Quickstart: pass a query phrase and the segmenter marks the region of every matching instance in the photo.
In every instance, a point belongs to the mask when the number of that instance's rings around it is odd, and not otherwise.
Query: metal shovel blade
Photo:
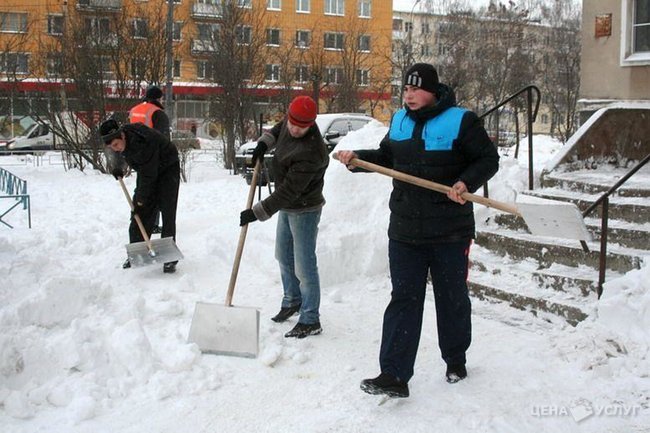
[[[591,241],[591,236],[585,224],[581,213],[577,206],[573,203],[562,202],[550,200],[546,200],[543,202],[536,203],[530,202],[517,202],[517,207],[532,234],[540,236],[544,236],[576,240]]]
[[[164,237],[166,238],[154,239],[151,240],[152,249],[155,253],[155,255],[150,254],[149,248],[147,247],[147,243],[143,241],[126,245],[127,255],[132,267],[139,267],[175,261],[185,258],[171,237]]]
[[[192,320],[188,341],[198,345],[202,353],[253,358],[257,357],[259,348],[259,323],[260,315],[257,309],[249,307],[236,307],[220,304],[197,302]]]

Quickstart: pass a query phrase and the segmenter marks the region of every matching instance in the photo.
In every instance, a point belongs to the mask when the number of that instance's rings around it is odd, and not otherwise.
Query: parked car
[[[316,123],[330,152],[334,149],[340,140],[351,131],[360,129],[371,121],[376,120],[372,117],[364,114],[356,113],[329,113],[325,114],[319,114],[316,119]],[[239,172],[245,179],[248,185],[251,183],[253,170],[250,164],[252,154],[258,142],[249,142],[240,146],[235,158],[235,162]],[[275,180],[269,163],[268,168],[268,176],[271,182]],[[266,185],[266,173],[263,172],[260,181],[261,185]],[[272,150],[265,155],[265,159],[272,157]]]
[[[35,123],[25,131],[24,135],[17,136],[7,141],[6,145],[6,149],[8,152],[17,151],[27,151],[50,150],[54,149],[54,136],[49,125],[43,124]]]

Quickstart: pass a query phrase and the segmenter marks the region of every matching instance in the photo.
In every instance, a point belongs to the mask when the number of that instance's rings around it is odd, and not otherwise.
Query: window
[[[64,30],[64,17],[61,15],[48,15],[47,20],[47,33],[51,35],[62,35]]]
[[[296,12],[306,13],[310,13],[310,0],[296,0]]]
[[[280,45],[280,29],[267,29],[267,45],[278,46]]]
[[[405,22],[404,25],[405,32],[412,32],[413,28],[413,23],[411,22]]]
[[[143,80],[145,76],[146,72],[146,61],[143,59],[132,59],[131,64],[131,75],[133,78]]]
[[[146,38],[148,35],[148,21],[145,19],[134,19],[133,21],[132,36],[135,38]]]
[[[239,7],[246,8],[252,8],[252,0],[237,0],[237,4]]]
[[[371,8],[372,0],[358,0],[359,17],[368,18],[372,17],[371,16]]]
[[[109,77],[113,75],[111,60],[109,56],[100,56],[96,58],[98,65],[98,67],[99,71],[102,77]]]
[[[27,32],[27,13],[16,13],[2,12],[0,15],[0,32],[19,33],[23,33]]]
[[[343,69],[336,67],[325,67],[325,78],[327,83],[332,84],[340,84],[343,80]]]
[[[358,39],[358,51],[365,52],[370,52],[371,50],[371,37],[368,35],[360,35]]]
[[[212,79],[213,77],[213,70],[212,65],[210,62],[206,61],[198,61],[197,64],[197,78],[200,79]]]
[[[251,43],[252,37],[252,27],[248,26],[238,26],[236,31],[237,37],[237,43],[242,44],[246,45]]]
[[[63,57],[61,53],[51,53],[47,55],[46,71],[47,75],[54,76],[63,76]]]
[[[295,67],[295,81],[299,83],[304,83],[310,80],[309,70],[308,66],[302,65],[300,65]]]
[[[542,114],[541,117],[541,123],[544,124],[548,124],[548,115],[546,114]]]
[[[298,47],[302,48],[306,48],[310,47],[311,35],[310,31],[301,30],[297,30],[299,31],[296,31],[296,36],[295,45]]]
[[[331,49],[342,50],[344,42],[344,33],[324,33],[324,49]]]
[[[362,86],[369,86],[370,83],[369,70],[363,69],[358,69],[356,72],[356,81],[357,85]]]
[[[621,41],[621,66],[650,65],[650,3],[646,0],[622,0],[622,29],[623,29]]]
[[[281,0],[267,0],[267,9],[274,10],[281,10]]]
[[[181,76],[181,60],[175,59],[173,63],[173,78],[180,78]]]
[[[421,56],[424,57],[429,57],[433,55],[433,51],[431,45],[427,44],[423,44],[421,47]]]
[[[198,39],[203,41],[207,41],[218,40],[219,29],[219,24],[197,24],[198,35]]]
[[[28,55],[25,53],[5,53],[0,56],[0,72],[11,74],[26,74],[29,72],[28,67]]]
[[[183,22],[179,21],[173,23],[173,27],[172,32],[173,33],[172,37],[174,41],[180,41],[181,39]]]
[[[90,18],[85,18],[85,25],[86,35],[89,35],[95,38],[101,39],[110,37],[110,22],[108,17],[101,18],[94,17]]]
[[[336,15],[344,15],[344,0],[325,0],[325,14]]]
[[[430,24],[427,22],[423,22],[421,26],[421,34],[426,35],[430,34],[431,33]]]
[[[274,64],[267,64],[265,67],[265,80],[268,81],[276,82],[280,80],[280,65]]]

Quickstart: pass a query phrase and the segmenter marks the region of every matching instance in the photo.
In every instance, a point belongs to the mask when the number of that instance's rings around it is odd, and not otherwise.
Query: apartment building
[[[229,67],[229,61],[215,54],[231,41],[240,46],[260,45],[254,70],[246,72],[247,91],[253,94],[260,113],[281,109],[284,100],[296,94],[310,94],[318,100],[321,112],[335,110],[352,86],[358,100],[357,109],[386,120],[390,114],[390,65],[392,2],[377,0],[173,0],[172,39],[172,75],[174,102],[174,121],[180,128],[210,116],[210,99],[224,90],[215,71]],[[36,95],[64,85],[70,86],[78,75],[67,74],[72,54],[84,61],[91,57],[97,61],[91,69],[100,71],[100,81],[107,96],[136,99],[149,82],[166,83],[168,0],[5,0],[0,6],[0,110],[5,114],[25,114],[34,107],[29,101]],[[241,13],[232,33],[225,34],[228,7],[235,6]],[[82,46],[79,41],[93,35],[93,42]],[[127,51],[135,40],[138,51]],[[77,42],[63,42],[67,38]]]
[[[481,114],[526,85],[536,85],[541,91],[540,107],[534,127],[534,133],[556,133],[567,114],[567,108],[562,106],[559,93],[563,91],[557,75],[560,67],[577,80],[579,69],[571,70],[571,66],[559,65],[556,54],[560,37],[566,35],[568,40],[572,35],[577,42],[577,28],[571,30],[553,26],[546,20],[527,15],[528,11],[496,9],[493,2],[491,8],[478,11],[458,11],[448,14],[437,14],[418,11],[395,11],[393,15],[393,50],[396,69],[392,72],[395,77],[401,76],[400,68],[414,61],[432,62],[438,69],[440,79],[454,88],[460,103]],[[519,116],[520,130],[525,131],[525,99],[521,98],[518,106],[510,104],[502,109],[499,128],[515,131],[514,116]],[[579,48],[572,60],[579,60]],[[395,86],[399,86],[399,80],[395,80]],[[580,83],[575,82],[576,90]],[[488,124],[489,129],[496,126]],[[394,91],[394,97],[400,93]]]

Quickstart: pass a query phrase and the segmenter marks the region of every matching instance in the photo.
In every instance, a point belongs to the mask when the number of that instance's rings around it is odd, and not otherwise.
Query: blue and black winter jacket
[[[433,107],[426,107],[413,112],[407,108],[399,110],[392,118],[389,132],[382,141],[378,150],[355,150],[360,159],[449,186],[460,180],[466,184],[470,192],[474,192],[497,172],[499,159],[497,151],[475,113],[456,106],[454,93],[450,88],[441,84],[439,88],[439,102]],[[393,191],[389,202],[391,213],[388,235],[391,239],[411,243],[438,243],[464,240],[474,238],[475,228],[472,202],[461,205],[450,200],[443,194],[393,179]]]

